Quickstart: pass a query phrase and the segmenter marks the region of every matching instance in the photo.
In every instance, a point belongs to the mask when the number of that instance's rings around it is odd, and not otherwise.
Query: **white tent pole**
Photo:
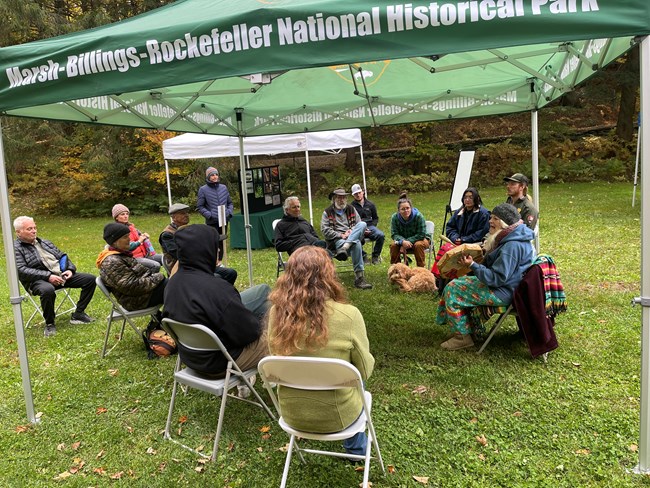
[[[539,203],[539,195],[540,191],[539,186],[539,157],[538,134],[538,110],[534,109],[531,113],[531,131],[532,153],[532,172],[533,196],[533,203],[538,212],[540,208]],[[539,239],[539,231],[535,236],[535,248],[538,255],[539,253],[540,246]],[[539,220],[537,225],[539,229]]]
[[[635,298],[635,303],[640,303],[642,307],[641,362],[640,395],[640,421],[639,464],[634,471],[645,474],[650,472],[650,316],[650,171],[650,153],[648,149],[650,145],[650,124],[642,123],[640,128],[641,142],[641,186],[642,190],[641,195],[641,278],[640,297]],[[647,35],[640,43],[640,88],[641,114],[650,114],[650,39]]]
[[[636,192],[638,180],[638,170],[640,153],[641,141],[641,122],[639,118],[639,126],[637,132],[637,144],[635,161],[634,178],[633,188],[632,203],[632,207],[636,206],[635,205]]]
[[[362,177],[364,194],[366,197],[368,193],[366,183],[365,164],[364,159],[363,146],[359,146],[360,148],[361,167],[362,169]]]
[[[167,187],[168,201],[170,208],[172,204],[171,189],[170,181],[169,168],[167,159],[164,159],[165,168],[166,180]]]
[[[27,350],[25,338],[21,305],[22,298],[20,294],[13,242],[13,233],[9,208],[8,187],[3,143],[2,128],[0,122],[0,216],[6,262],[6,272],[8,280],[10,301],[13,312],[17,346],[18,350],[26,408],[27,418],[32,423],[38,422],[35,416]]]
[[[251,246],[250,227],[251,229],[250,222],[246,183],[246,169],[244,149],[243,128],[242,118],[243,114],[243,109],[236,109],[237,130],[239,143],[240,155],[240,168],[241,192],[242,200],[241,204],[243,209],[245,237],[246,242],[249,286],[253,287],[252,247]]]
[[[308,191],[309,214],[310,220],[311,225],[313,226],[313,217],[312,196],[311,189],[310,166],[309,153],[307,149],[305,152],[306,164],[307,187]]]

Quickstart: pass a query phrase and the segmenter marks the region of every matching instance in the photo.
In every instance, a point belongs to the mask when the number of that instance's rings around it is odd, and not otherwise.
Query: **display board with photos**
[[[280,168],[276,165],[274,166],[269,166],[252,168],[245,170],[245,178],[246,196],[248,200],[249,213],[261,212],[282,206],[281,185]],[[239,186],[241,194],[241,172],[239,172]]]

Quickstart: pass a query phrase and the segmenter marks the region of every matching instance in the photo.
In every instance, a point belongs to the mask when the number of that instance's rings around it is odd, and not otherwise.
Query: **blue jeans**
[[[362,239],[367,226],[365,222],[359,222],[353,227],[350,235],[345,239],[341,239],[337,240],[335,245],[337,250],[343,246],[346,242],[352,244],[348,251],[352,259],[354,271],[364,271],[364,266],[362,254],[362,246],[360,240]]]
[[[367,229],[371,233],[366,235],[365,234],[364,238],[371,241],[374,241],[372,256],[376,258],[380,257],[383,247],[385,239],[385,234],[381,230],[374,226],[368,224]]]
[[[264,316],[269,308],[268,295],[270,292],[270,287],[266,284],[260,284],[243,291],[240,294],[243,305],[250,311],[260,319]]]
[[[343,446],[345,450],[348,454],[365,455],[367,444],[367,438],[366,433],[362,431],[347,439],[343,440]]]

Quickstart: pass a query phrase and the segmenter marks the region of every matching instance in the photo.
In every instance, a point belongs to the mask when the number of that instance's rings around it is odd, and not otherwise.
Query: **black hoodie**
[[[202,224],[194,224],[179,229],[174,236],[178,249],[179,269],[170,279],[165,291],[165,300],[164,315],[180,322],[205,325],[216,333],[234,359],[238,357],[247,345],[257,340],[261,334],[262,328],[259,319],[243,305],[239,293],[230,283],[213,274],[217,257],[218,232],[212,227]],[[179,353],[182,361],[188,366],[198,371],[214,374],[225,372],[228,363],[220,352],[199,352],[185,348],[179,343]]]

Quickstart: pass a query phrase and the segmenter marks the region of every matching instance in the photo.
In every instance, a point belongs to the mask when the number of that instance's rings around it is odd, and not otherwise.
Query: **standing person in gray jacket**
[[[227,224],[233,216],[233,204],[227,187],[220,182],[219,172],[216,168],[211,166],[206,169],[206,184],[199,188],[197,198],[197,209],[205,219],[205,223],[210,226],[215,228],[221,236],[221,230],[219,226],[218,211],[219,206],[224,205],[226,216],[226,230],[220,238],[219,245],[218,260],[219,264],[223,258],[223,240],[227,231]]]
[[[347,192],[342,188],[336,188],[329,196],[332,203],[323,213],[321,221],[321,231],[327,243],[328,249],[334,253],[337,259],[344,260],[350,255],[352,259],[355,276],[355,287],[362,289],[369,289],[373,286],[365,281],[363,256],[361,240],[367,227],[366,223],[362,221],[358,213],[352,205],[347,204]]]

